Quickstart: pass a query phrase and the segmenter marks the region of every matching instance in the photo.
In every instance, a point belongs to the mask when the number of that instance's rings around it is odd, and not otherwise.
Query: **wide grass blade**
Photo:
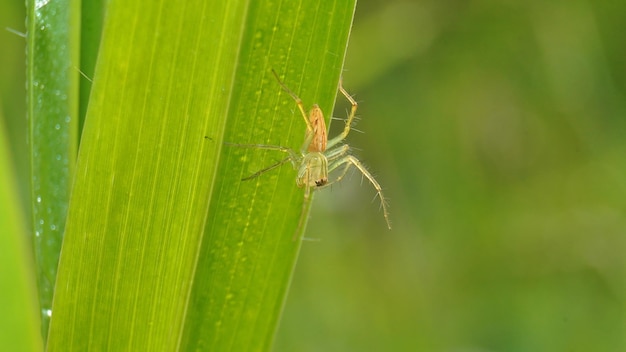
[[[296,172],[287,165],[248,181],[239,181],[284,158],[282,153],[226,146],[218,174],[209,212],[209,219],[196,273],[195,287],[192,292],[183,345],[191,349],[228,351],[265,350],[270,348],[301,241],[292,241],[301,216],[308,216],[308,207],[303,208],[303,191],[295,186]],[[307,106],[317,103],[327,114],[327,120],[332,112],[354,10],[354,2],[330,2],[300,1],[269,5],[253,2],[250,7],[230,113],[224,140],[233,143],[283,145],[298,150],[304,139],[305,125],[293,99],[283,91],[270,70],[275,69],[291,90],[297,93]]]

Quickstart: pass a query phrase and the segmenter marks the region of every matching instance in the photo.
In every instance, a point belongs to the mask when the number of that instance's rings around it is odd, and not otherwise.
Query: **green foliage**
[[[31,197],[33,238],[42,321],[42,333],[45,339],[48,329],[58,262],[63,237],[78,144],[78,118],[79,94],[77,64],[79,60],[79,15],[80,3],[76,0],[62,0],[49,2],[29,1],[27,5],[28,9],[27,32],[27,114],[30,120],[29,134],[31,167]]]
[[[48,350],[121,349],[159,349],[268,350],[272,341],[301,241],[291,241],[302,213],[302,191],[294,187],[294,170],[285,169],[243,184],[241,178],[277,157],[269,153],[225,147],[223,141],[271,143],[298,147],[305,129],[298,115],[293,115],[294,101],[282,92],[270,73],[273,68],[305,99],[332,110],[355,3],[323,4],[305,1],[277,7],[268,3],[249,2],[207,3],[199,0],[177,7],[168,2],[112,1],[108,6],[75,172],[73,164],[79,108],[76,65],[79,44],[67,36],[76,21],[59,34],[47,32],[53,39],[29,36],[30,45],[29,104],[32,117],[35,222],[62,234],[68,183],[73,183],[55,289]],[[40,51],[52,55],[45,42],[66,41],[67,52],[60,52],[58,62],[48,59],[64,72],[58,108],[45,110],[51,83],[41,84]],[[44,150],[63,162],[63,178],[45,177],[50,186],[42,185],[43,170],[59,171]],[[39,12],[53,9],[43,5],[30,13],[34,24],[41,18],[58,27],[64,16],[51,20]],[[57,210],[55,219],[40,219],[39,202]],[[58,116],[63,116],[64,133],[51,143],[48,133],[60,130]],[[48,282],[53,282],[55,262],[41,268],[50,271]],[[46,186],[61,194],[45,195]],[[58,207],[43,201],[54,196]],[[73,13],[69,3],[62,10]],[[43,300],[42,312],[50,311]],[[90,56],[86,47],[81,57]],[[37,237],[45,230],[36,228]],[[48,71],[51,80],[57,77]]]
[[[94,179],[115,175],[114,184],[77,181],[77,186],[112,196],[97,204],[95,194],[84,210],[71,206],[71,217],[94,208],[103,219],[122,218],[123,232],[107,232],[83,222],[89,233],[70,228],[75,253],[83,240],[85,258],[76,269],[102,276],[62,274],[71,286],[97,295],[93,298],[80,298],[73,309],[79,319],[56,314],[75,334],[75,350],[89,344],[111,347],[168,344],[169,332],[180,337],[180,349],[266,349],[295,256],[299,259],[276,339],[275,350],[443,351],[458,350],[538,351],[626,351],[624,324],[626,257],[624,118],[626,114],[623,27],[626,2],[444,2],[432,0],[361,0],[357,10],[344,73],[344,86],[358,99],[360,121],[347,140],[378,179],[389,199],[394,230],[387,231],[370,187],[356,176],[316,194],[306,237],[301,250],[290,240],[302,207],[302,192],[293,185],[294,171],[287,165],[244,183],[238,180],[280,160],[283,154],[228,146],[221,142],[299,146],[304,130],[294,104],[270,75],[273,67],[307,105],[319,103],[329,118],[348,25],[324,32],[324,20],[338,25],[340,9],[281,3],[279,8],[266,8],[254,1],[240,17],[240,31],[216,32],[213,12],[204,16],[207,27],[197,25],[203,6],[142,3],[143,17],[117,25],[119,52],[104,43],[108,63],[99,60],[95,74],[89,67],[90,46],[99,47],[97,36],[82,28],[79,67],[94,79],[93,93],[99,107],[90,107],[84,131],[108,144],[89,146],[92,155],[105,148],[114,156],[85,162],[82,149],[77,166],[85,180],[98,169]],[[30,183],[22,161],[27,160],[22,104],[23,40],[9,33],[0,36],[4,56],[0,54],[0,86],[12,164],[16,165],[18,190]],[[28,256],[5,255],[12,288],[0,296],[21,312],[29,309]],[[35,314],[24,314],[25,322],[3,322],[0,341],[19,340],[26,350],[31,347]],[[235,63],[218,65],[202,44],[229,54],[212,36],[240,37]],[[207,222],[201,232],[174,231],[172,226],[187,213],[200,211]],[[0,6],[0,22],[21,32],[23,18],[7,1]],[[105,308],[114,302],[134,323],[132,335],[115,332],[118,324],[125,329],[132,325]],[[188,292],[185,315],[176,320],[176,292]],[[173,319],[172,329],[149,341],[152,332],[164,333],[163,322],[142,320],[146,313],[158,319]],[[214,79],[221,79],[227,107],[213,99]],[[146,22],[154,27],[136,47],[129,44]],[[15,219],[16,196],[8,194],[8,219]],[[112,128],[98,118],[119,126],[117,150],[111,143]],[[17,247],[13,237],[0,237],[7,254]],[[193,274],[186,255],[195,245],[197,262]],[[322,52],[315,44],[325,39],[338,41]],[[135,170],[141,173],[141,182],[123,184]],[[179,19],[193,7],[193,26]],[[188,288],[166,285],[164,281],[180,279]],[[115,301],[113,293],[125,291],[129,299]],[[345,100],[333,116],[345,117]],[[181,190],[188,190],[190,202],[180,202]],[[82,26],[98,23],[98,14],[93,22],[82,15]],[[65,291],[62,306],[77,295]],[[197,131],[191,129],[211,120],[215,123]],[[145,215],[139,223],[130,215],[137,211]],[[153,17],[158,6],[165,6],[158,20]],[[197,39],[199,56],[188,46]],[[96,10],[83,3],[81,14]],[[241,272],[255,272],[247,283]],[[148,285],[145,291],[127,277]],[[147,263],[140,276],[132,270]],[[213,115],[222,108],[224,122]],[[125,71],[132,80],[115,78]],[[92,329],[79,336],[83,324]],[[157,40],[153,54],[145,51]],[[169,211],[157,218],[161,206]]]
[[[35,276],[30,261],[30,247],[25,244],[27,240],[23,215],[20,211],[20,202],[17,195],[13,169],[9,154],[6,133],[2,124],[0,127],[0,247],[4,253],[0,257],[0,301],[4,302],[0,324],[0,349],[14,351],[33,351],[42,349],[42,340],[38,326],[38,320],[36,315],[37,307],[35,296],[34,281]]]

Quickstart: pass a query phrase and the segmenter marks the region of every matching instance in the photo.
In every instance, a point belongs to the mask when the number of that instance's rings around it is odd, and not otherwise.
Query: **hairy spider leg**
[[[326,157],[328,161],[328,174],[340,167],[344,166],[340,174],[333,180],[321,185],[317,185],[317,189],[325,188],[333,184],[341,181],[347,174],[351,167],[356,167],[370,182],[375,189],[379,198],[380,198],[384,216],[389,229],[391,229],[388,210],[388,206],[382,192],[382,188],[365,166],[355,157],[348,154],[351,148],[345,144],[341,146],[330,150],[327,153]]]
[[[312,132],[313,130],[313,126],[312,126],[304,109],[304,106],[302,100],[282,82],[278,75],[274,69],[272,69],[272,73],[273,73],[276,79],[284,91],[288,93],[296,102],[297,105],[306,124],[307,128],[307,132]]]
[[[352,166],[356,167],[361,173],[361,174],[367,178],[375,189],[380,200],[383,211],[383,215],[389,229],[392,229],[389,217],[388,206],[382,192],[382,188],[365,166],[355,157],[351,155],[344,155],[348,152],[349,148],[344,148],[343,158],[341,154],[337,154],[338,159],[330,163],[329,168],[329,173],[338,168],[344,166],[342,171],[337,178],[317,188],[325,188],[333,184],[342,180]]]
[[[346,139],[351,129],[354,118],[355,118],[358,105],[352,96],[344,89],[343,84],[343,80],[341,77],[339,84],[339,89],[346,99],[350,102],[351,106],[350,112],[347,119],[345,120],[345,124],[344,129],[341,134],[333,138],[327,143],[327,147],[330,148],[336,145],[342,141]]]

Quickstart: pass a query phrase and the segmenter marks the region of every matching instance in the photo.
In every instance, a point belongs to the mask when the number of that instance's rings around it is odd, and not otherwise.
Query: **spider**
[[[297,171],[296,183],[298,187],[305,189],[303,210],[298,229],[303,225],[304,212],[311,196],[312,190],[322,189],[342,180],[352,166],[356,168],[366,177],[375,189],[380,200],[384,218],[389,229],[391,229],[387,203],[383,195],[382,188],[373,176],[359,160],[351,154],[349,145],[343,143],[350,131],[356,114],[358,104],[347,92],[343,87],[341,79],[339,83],[339,90],[352,106],[345,123],[343,131],[337,136],[328,140],[326,126],[322,109],[315,103],[307,116],[302,100],[283,83],[276,72],[271,70],[283,90],[289,94],[294,100],[306,125],[305,138],[299,153],[290,148],[272,145],[248,144],[231,144],[235,146],[280,151],[287,154],[286,158],[241,180],[243,181],[253,179],[288,162],[290,162]],[[329,172],[343,168],[338,176],[333,180],[329,180]]]

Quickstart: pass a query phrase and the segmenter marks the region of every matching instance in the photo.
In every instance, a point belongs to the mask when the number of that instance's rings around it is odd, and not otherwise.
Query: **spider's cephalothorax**
[[[291,163],[298,171],[296,181],[297,187],[305,187],[305,205],[307,204],[312,190],[326,187],[342,179],[351,167],[355,167],[368,179],[375,189],[380,200],[383,213],[387,226],[391,229],[387,205],[380,185],[360,161],[354,156],[349,154],[350,147],[343,142],[349,133],[358,107],[356,102],[343,87],[340,80],[339,90],[352,105],[342,133],[328,141],[326,126],[322,111],[316,103],[308,114],[305,112],[302,100],[284,84],[273,69],[273,73],[281,87],[294,99],[306,125],[305,139],[298,153],[289,148],[269,145],[251,145],[233,144],[237,146],[281,151],[289,155],[285,159],[250,176],[242,180],[246,180],[254,178],[287,162]],[[343,168],[335,180],[329,181],[329,173],[338,168]],[[297,234],[303,223],[302,215],[299,226]]]
[[[328,184],[328,161],[325,155],[320,152],[310,152],[303,156],[302,163],[301,163],[296,181],[298,187],[321,187]]]

